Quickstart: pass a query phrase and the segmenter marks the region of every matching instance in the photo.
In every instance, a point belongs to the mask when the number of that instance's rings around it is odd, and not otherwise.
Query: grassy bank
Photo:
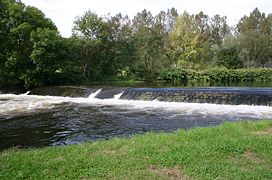
[[[55,178],[62,179],[136,179],[145,179],[170,178],[207,179],[211,178],[228,179],[272,179],[272,121],[261,121],[258,122],[226,123],[220,126],[209,128],[198,128],[186,131],[180,130],[173,133],[151,133],[143,135],[137,135],[128,139],[122,139],[118,138],[107,141],[60,147],[49,147],[40,149],[22,150],[16,150],[16,149],[5,151],[0,154],[0,179],[51,179]]]

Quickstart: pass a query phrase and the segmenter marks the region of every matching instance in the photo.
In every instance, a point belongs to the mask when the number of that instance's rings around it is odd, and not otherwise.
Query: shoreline
[[[272,150],[272,121],[268,120],[264,121],[252,121],[229,123],[224,123],[218,126],[205,128],[196,128],[188,130],[178,130],[172,133],[147,133],[143,135],[135,135],[130,138],[115,138],[110,140],[57,147],[49,147],[23,150],[15,149],[6,150],[0,153],[0,179],[13,179],[32,178],[36,179],[45,178],[51,179],[52,178],[69,179],[76,178],[95,179],[99,178],[110,179],[114,178],[121,179],[134,178],[132,179],[182,178],[189,179],[218,178],[223,178],[227,179],[232,178],[245,179],[257,178],[271,179]]]

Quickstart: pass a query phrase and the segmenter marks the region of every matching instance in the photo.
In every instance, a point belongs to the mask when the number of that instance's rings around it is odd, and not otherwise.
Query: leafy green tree
[[[105,25],[102,18],[98,17],[98,15],[90,11],[88,11],[81,17],[77,17],[74,23],[73,32],[74,37],[80,38],[79,39],[80,45],[78,44],[79,45],[81,50],[78,52],[80,52],[82,61],[80,67],[82,74],[83,77],[90,80],[91,79],[96,79],[99,73],[99,62],[97,62],[97,57],[96,59],[97,54],[100,50],[100,47],[103,41],[105,42],[107,34],[106,30]]]
[[[154,50],[152,46],[153,41],[152,37],[152,33],[153,17],[151,13],[151,12],[144,10],[142,12],[137,14],[132,21],[133,41],[135,46],[136,52],[136,56],[137,60],[134,65],[134,66],[131,67],[133,75],[142,79],[146,78],[149,79],[153,70],[153,64],[154,66],[153,58]]]
[[[271,34],[271,24],[269,24],[269,17],[266,17],[265,13],[261,13],[258,8],[256,8],[249,14],[251,15],[247,16],[246,15],[242,18],[240,20],[237,25],[237,26],[238,33],[243,33],[251,31],[257,32],[265,34]]]
[[[212,61],[214,55],[218,48],[220,48],[224,41],[224,39],[230,32],[229,27],[226,22],[226,17],[222,17],[216,14],[213,18],[210,18],[202,12],[195,15],[191,15],[185,12],[179,16],[176,22],[173,30],[171,34],[171,38],[174,49],[171,53],[176,62],[176,66],[180,68],[193,68],[201,69],[206,68],[214,64]]]
[[[272,26],[271,13],[267,16],[263,13],[261,13],[257,8],[252,11],[249,16],[244,16],[239,22],[237,26],[237,32],[239,43],[241,47],[241,54],[243,55],[246,67],[271,67],[272,51],[272,39],[271,34],[272,30]]]
[[[229,47],[220,49],[217,55],[217,65],[219,66],[223,66],[230,69],[237,69],[242,67],[242,62],[240,58],[238,49],[234,46],[233,47]]]
[[[82,16],[76,19],[75,24],[73,31],[74,37],[78,37],[84,46],[82,48],[82,62],[81,69],[83,77],[90,80],[102,80],[109,79],[122,78],[128,75],[130,71],[129,64],[134,64],[131,62],[134,50],[133,49],[133,44],[131,41],[131,35],[132,31],[129,18],[120,14],[107,18],[102,18],[97,16],[96,14],[89,11]]]
[[[204,44],[205,42],[210,40],[211,38],[212,33],[211,32],[211,28],[212,30],[210,23],[211,20],[210,20],[209,16],[205,14],[201,11],[201,12],[195,15],[195,19],[198,26],[198,27],[200,34],[200,39],[199,39],[201,44]]]
[[[131,65],[134,64],[135,60],[135,50],[132,39],[132,32],[131,21],[128,16],[124,16],[121,14],[117,14],[117,15],[110,17],[112,18],[107,19],[106,23],[109,31],[109,37],[107,45],[108,56],[109,60],[111,63],[112,74],[115,74],[117,79],[118,78],[125,79],[132,75],[131,74]],[[109,71],[106,68],[105,71]]]
[[[172,19],[169,19],[171,15],[169,14],[166,15],[165,12],[161,12],[154,17],[149,11],[144,10],[140,13],[139,13],[134,17],[132,26],[133,34],[133,39],[136,51],[136,58],[137,60],[132,68],[133,73],[138,77],[142,79],[149,79],[147,80],[153,79],[158,75],[158,71],[167,64],[168,60],[167,55],[167,48],[169,45],[169,32],[172,25],[166,22],[172,22]]]
[[[50,19],[46,18],[42,12],[36,8],[25,5],[19,1],[11,0],[3,0],[1,3],[0,13],[1,12],[0,18],[1,33],[0,37],[1,41],[1,49],[0,56],[1,60],[0,75],[0,85],[14,85],[23,83],[21,80],[21,78],[27,70],[33,66],[33,65],[30,59],[30,56],[32,52],[32,45],[30,41],[30,34],[35,31],[39,28],[46,28],[56,30],[55,26]]]
[[[193,15],[191,15],[186,12],[182,13],[177,19],[175,26],[171,34],[171,38],[174,44],[174,47],[176,47],[176,52],[177,62],[177,66],[180,66],[184,68],[194,68],[195,64],[198,63],[199,57],[199,40],[201,35],[199,30],[197,21],[196,20]]]
[[[40,86],[46,84],[50,84],[55,83],[55,73],[63,73],[64,61],[66,58],[66,51],[62,39],[58,33],[54,30],[44,29],[39,28],[37,31],[32,31],[30,41],[33,45],[33,49],[31,54],[30,59],[33,65],[27,69],[27,70],[20,78],[24,81],[25,85],[30,86]]]
[[[243,57],[245,62],[244,63],[248,68],[253,67],[257,67],[255,68],[262,67],[271,67],[272,54],[271,50],[272,44],[272,40],[271,36],[266,35],[258,32],[252,31],[248,31],[250,32],[245,32],[241,34],[240,34],[238,39],[242,50],[241,53]]]
[[[216,45],[221,46],[223,42],[225,37],[230,34],[230,28],[226,22],[227,18],[226,16],[221,17],[220,15],[215,15],[211,20],[211,40],[214,45]]]
[[[77,36],[90,39],[99,39],[104,38],[106,34],[104,31],[104,26],[103,21],[101,17],[98,17],[98,15],[90,11],[88,11],[81,17],[77,17],[75,21],[74,22],[73,33],[76,37]]]

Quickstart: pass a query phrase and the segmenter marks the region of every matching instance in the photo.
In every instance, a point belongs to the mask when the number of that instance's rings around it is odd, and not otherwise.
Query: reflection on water
[[[175,82],[147,82],[141,81],[137,82],[133,82],[127,81],[129,82],[95,82],[87,84],[86,83],[87,86],[102,87],[110,86],[111,87],[152,87],[157,88],[159,87],[163,88],[168,87],[180,87],[184,88],[199,87],[272,87],[272,82],[217,82],[195,81]]]
[[[247,119],[257,120],[258,119],[267,119],[272,118],[272,107],[239,105],[240,106],[207,104],[167,102],[123,100],[117,98],[121,97],[121,93],[110,99],[97,99],[92,96],[80,98],[49,96],[26,95],[0,94],[0,149],[5,149],[13,146],[26,147],[36,147],[56,145],[74,144],[81,142],[108,139],[117,136],[129,136],[136,133],[141,133],[153,131],[173,131],[181,128],[186,129],[198,126],[208,126],[220,124],[224,121],[237,121]]]

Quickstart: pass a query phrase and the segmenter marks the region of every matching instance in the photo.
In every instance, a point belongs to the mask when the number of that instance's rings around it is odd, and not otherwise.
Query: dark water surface
[[[23,94],[19,95],[9,94],[0,94],[0,149],[3,150],[14,146],[21,147],[37,147],[72,144],[88,141],[103,140],[118,136],[127,137],[137,133],[141,133],[153,131],[157,132],[164,131],[168,132],[179,129],[188,129],[194,127],[201,127],[217,125],[225,121],[229,121],[233,122],[245,120],[272,119],[272,107],[266,106],[236,105],[225,105],[198,103],[170,102],[132,100],[120,99],[120,92],[126,90],[126,88],[110,88],[108,85],[108,91],[104,91],[103,97],[108,97],[104,99],[94,98],[92,95],[102,96],[103,91],[97,92],[98,83],[93,88],[69,87],[73,90],[57,90],[57,93],[67,97],[54,96],[53,87],[46,88],[50,96],[42,95],[31,95]],[[108,95],[113,94],[118,96],[112,97]],[[84,95],[75,96],[83,92]],[[270,88],[265,88],[268,92]]]
[[[129,87],[144,88],[142,87],[149,88],[169,88],[173,87],[184,88],[205,87],[272,87],[272,82],[216,82],[196,81],[175,82],[163,82],[165,81],[159,82],[147,82],[143,81],[133,82],[135,81],[129,82],[131,81],[124,82],[120,81],[122,82],[94,82],[87,84],[86,85],[86,86],[97,87],[108,87],[106,86],[113,87]]]

